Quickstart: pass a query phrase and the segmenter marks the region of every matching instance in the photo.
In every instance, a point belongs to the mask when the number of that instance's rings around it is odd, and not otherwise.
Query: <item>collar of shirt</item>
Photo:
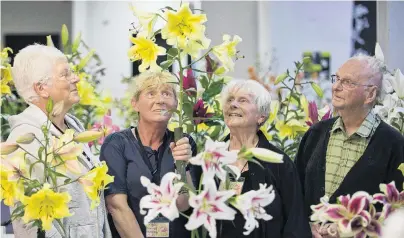
[[[361,125],[358,129],[354,134],[356,134],[361,137],[366,138],[370,137],[373,134],[380,122],[380,118],[375,114],[371,111],[370,111]],[[346,133],[341,117],[339,117],[335,122],[331,130],[331,133],[333,133],[340,130]]]

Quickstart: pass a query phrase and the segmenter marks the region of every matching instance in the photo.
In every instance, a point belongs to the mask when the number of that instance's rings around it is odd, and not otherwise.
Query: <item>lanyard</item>
[[[162,158],[164,154],[167,142],[167,133],[165,133],[162,144],[154,155],[156,159],[157,166],[156,169],[154,169],[147,155],[143,144],[138,133],[137,127],[136,129],[135,127],[135,132],[138,142],[141,155],[143,160],[148,167],[152,175],[152,182],[156,184],[156,185],[160,185],[160,174],[161,170]]]

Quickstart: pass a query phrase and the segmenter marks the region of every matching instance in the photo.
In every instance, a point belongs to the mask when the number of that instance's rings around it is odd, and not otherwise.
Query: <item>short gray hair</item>
[[[385,63],[381,60],[373,56],[369,56],[362,53],[360,53],[351,57],[349,60],[357,60],[357,61],[365,63],[366,67],[366,69],[368,69],[369,76],[372,81],[377,84],[376,86],[378,87],[377,92],[377,96],[379,99],[382,88],[382,84],[384,76],[385,75],[387,71],[387,67]]]
[[[233,79],[222,89],[221,96],[221,102],[223,106],[226,103],[230,93],[235,90],[239,89],[243,89],[248,91],[253,97],[256,105],[260,114],[266,118],[262,123],[263,125],[268,118],[270,112],[271,96],[268,90],[264,86],[257,82],[253,80],[247,79],[246,80],[240,79]]]
[[[33,84],[38,83],[48,83],[52,76],[53,69],[58,61],[62,60],[67,61],[66,56],[58,49],[52,46],[47,46],[39,44],[34,44],[26,47],[19,51],[19,53],[15,55],[12,71],[13,80],[18,93],[27,103],[31,103],[36,100],[38,96],[34,89]]]

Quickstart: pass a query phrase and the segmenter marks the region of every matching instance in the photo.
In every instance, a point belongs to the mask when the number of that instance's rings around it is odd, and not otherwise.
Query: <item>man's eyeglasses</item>
[[[355,83],[348,79],[340,79],[337,75],[333,74],[335,75],[331,75],[331,80],[333,84],[337,82],[340,82],[343,88],[352,89],[358,86],[362,86],[369,87],[375,86],[376,85],[371,85]]]

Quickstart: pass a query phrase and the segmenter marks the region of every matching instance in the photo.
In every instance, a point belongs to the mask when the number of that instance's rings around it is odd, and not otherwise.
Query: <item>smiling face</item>
[[[230,128],[250,128],[257,129],[259,124],[261,124],[265,119],[259,112],[254,96],[248,90],[240,88],[241,89],[234,89],[230,91],[226,100],[223,107],[224,119],[226,125]]]
[[[159,122],[168,123],[173,113],[168,111],[175,109],[178,103],[172,86],[169,84],[163,84],[158,86],[156,85],[152,85],[146,88],[139,94],[138,98],[134,97],[132,101],[132,105],[135,111],[139,113],[140,120],[151,122]]]
[[[80,99],[77,89],[77,84],[79,81],[79,77],[72,72],[67,60],[58,60],[55,65],[52,71],[52,75],[50,81],[44,84],[37,89],[38,94],[46,101],[50,97],[55,103],[63,101],[63,105],[66,110],[70,108],[81,100]]]

